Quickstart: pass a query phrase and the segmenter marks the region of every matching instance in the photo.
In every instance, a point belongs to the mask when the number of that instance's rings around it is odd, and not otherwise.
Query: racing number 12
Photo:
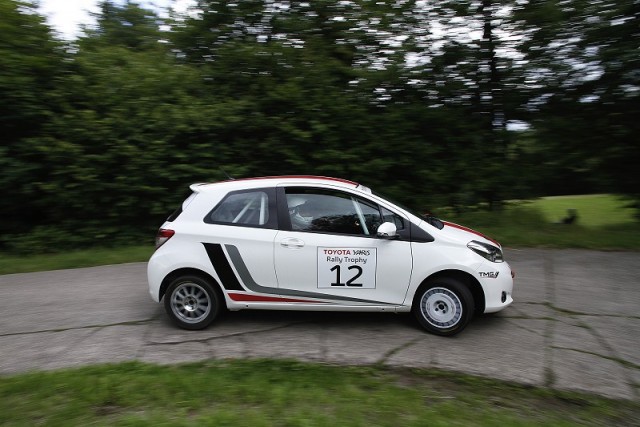
[[[356,265],[349,266],[347,270],[356,270],[356,274],[344,283],[341,282],[341,269],[340,265],[336,265],[329,271],[336,271],[336,281],[331,283],[331,286],[344,286],[361,287],[364,285],[361,283],[355,283],[355,280],[361,276],[363,272],[362,268]]]

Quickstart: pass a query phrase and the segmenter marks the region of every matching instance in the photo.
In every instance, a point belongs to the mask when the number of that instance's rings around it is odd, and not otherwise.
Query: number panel
[[[377,258],[377,249],[370,247],[365,248],[361,247],[317,247],[317,288],[333,288],[340,287],[351,288],[376,289]]]

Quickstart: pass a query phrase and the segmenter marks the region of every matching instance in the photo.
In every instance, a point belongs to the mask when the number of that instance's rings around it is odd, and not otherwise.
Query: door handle
[[[303,247],[304,247],[305,243],[301,239],[293,238],[287,238],[283,240],[280,243],[282,247],[293,249],[299,249]]]

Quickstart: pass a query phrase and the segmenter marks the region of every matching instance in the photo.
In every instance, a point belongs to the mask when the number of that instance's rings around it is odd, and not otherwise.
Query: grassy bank
[[[589,395],[555,392],[451,373],[410,370],[392,370],[375,367],[341,367],[282,361],[216,361],[186,365],[162,367],[138,363],[101,366],[52,372],[24,374],[0,379],[0,424],[4,426],[23,425],[99,425],[122,426],[164,425],[179,426],[185,425],[322,426],[330,425],[351,426],[425,426],[463,425],[468,426],[525,426],[529,425],[568,426],[635,425],[640,419],[640,405],[636,402],[609,400]]]
[[[0,257],[0,274],[17,273],[86,267],[99,265],[118,264],[132,262],[140,262],[147,261],[153,252],[153,246],[130,246],[132,247],[112,248],[98,248],[82,250],[53,254],[39,254],[27,256],[15,256],[3,254]]]
[[[601,250],[640,250],[640,222],[634,218],[634,210],[628,207],[626,201],[612,195],[584,195],[578,196],[547,197],[529,201],[510,202],[502,209],[492,212],[484,210],[477,210],[457,215],[445,209],[443,213],[435,212],[445,218],[476,229],[494,238],[507,247],[533,247],[578,248]],[[565,224],[561,221],[567,217],[570,209],[577,213],[577,218],[570,224]]]

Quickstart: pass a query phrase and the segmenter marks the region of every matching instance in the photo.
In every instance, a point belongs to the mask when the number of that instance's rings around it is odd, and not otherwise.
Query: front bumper
[[[485,308],[484,313],[490,313],[497,312],[507,307],[513,303],[512,295],[514,282],[512,270],[507,262],[497,263],[492,263],[486,262],[478,271],[478,279],[484,291],[485,297]]]

